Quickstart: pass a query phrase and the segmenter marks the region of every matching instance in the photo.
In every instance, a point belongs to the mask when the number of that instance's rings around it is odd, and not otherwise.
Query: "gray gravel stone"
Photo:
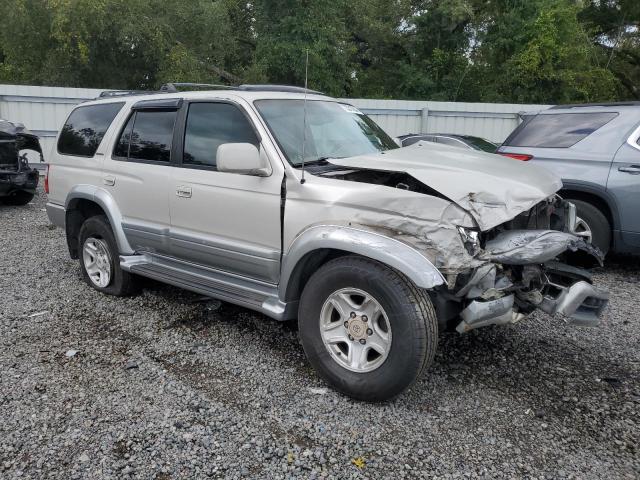
[[[640,266],[637,260],[614,259],[595,275],[598,283],[612,292],[612,303],[601,327],[592,330],[571,327],[540,313],[517,325],[476,331],[464,336],[443,333],[434,365],[412,389],[392,402],[377,405],[355,402],[325,387],[306,361],[293,324],[272,321],[250,311],[223,303],[198,301],[200,296],[146,280],[142,294],[128,298],[107,297],[91,289],[81,279],[78,263],[68,258],[63,231],[48,228],[42,192],[26,207],[0,207],[0,478],[132,478],[165,480],[183,478],[568,478],[640,478],[640,367],[639,338]],[[68,358],[66,352],[73,349],[80,353]]]

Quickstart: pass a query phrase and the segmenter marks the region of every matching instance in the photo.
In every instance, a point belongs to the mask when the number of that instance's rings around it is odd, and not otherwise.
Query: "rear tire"
[[[307,357],[320,376],[335,389],[353,398],[368,401],[384,401],[392,398],[412,385],[433,361],[437,345],[438,329],[436,314],[427,292],[416,287],[408,278],[378,262],[358,256],[347,256],[335,259],[322,266],[309,280],[302,294],[299,309],[299,334]],[[341,308],[334,308],[337,298],[346,298]],[[357,356],[351,352],[358,352],[362,362],[354,364],[351,360]],[[364,312],[377,312],[366,316]]]
[[[84,280],[93,288],[103,293],[116,296],[126,296],[138,291],[137,278],[129,272],[122,270],[119,263],[119,254],[116,241],[107,217],[103,215],[91,217],[84,221],[79,233],[79,261]]]
[[[30,203],[33,199],[36,194],[24,191],[17,191],[8,196],[1,199],[4,204],[12,206],[22,206]]]
[[[579,200],[567,199],[576,206],[576,214],[586,227],[591,233],[591,243],[597,247],[605,254],[609,251],[611,240],[611,227],[606,217],[601,210],[592,204],[585,201]]]

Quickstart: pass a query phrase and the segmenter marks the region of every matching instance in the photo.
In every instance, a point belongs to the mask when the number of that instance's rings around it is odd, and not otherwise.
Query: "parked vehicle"
[[[24,125],[14,123],[0,119],[0,202],[10,205],[25,205],[33,199],[39,180],[39,175],[37,170],[30,167],[24,150],[33,150],[42,156],[42,150],[37,136],[25,129]]]
[[[336,389],[358,399],[377,401],[395,396],[413,383],[434,358],[439,330],[451,328],[463,333],[482,326],[517,322],[538,308],[575,324],[596,325],[609,295],[593,285],[588,272],[562,262],[601,261],[601,252],[571,232],[576,215],[573,206],[554,195],[562,187],[558,176],[534,165],[484,153],[423,142],[403,149],[357,108],[326,96],[294,87],[250,86],[182,93],[169,84],[161,93],[103,98],[80,105],[70,115],[60,134],[48,171],[48,218],[65,229],[71,258],[78,259],[85,281],[98,291],[121,296],[135,291],[137,274],[260,311],[276,320],[298,319],[301,341],[310,363]]]
[[[467,135],[434,133],[432,134],[409,134],[398,137],[403,147],[412,145],[420,141],[427,141],[462,148],[487,152],[488,153],[495,153],[498,147],[498,145],[479,137]]]
[[[547,110],[525,114],[524,120],[505,141],[497,152],[517,159],[538,164],[556,173],[562,178],[563,186],[559,194],[576,205],[578,218],[577,233],[600,248],[605,253],[610,250],[615,252],[640,254],[640,216],[637,209],[640,204],[640,102],[594,104],[557,106]]]

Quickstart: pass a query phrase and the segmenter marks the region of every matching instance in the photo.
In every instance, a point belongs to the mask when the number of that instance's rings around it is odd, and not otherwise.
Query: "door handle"
[[[103,177],[103,184],[109,186],[114,186],[115,184],[115,177],[111,175],[106,175],[108,176]]]
[[[176,195],[179,197],[187,198],[191,198],[192,194],[192,188],[187,186],[178,186],[176,191]]]
[[[631,174],[636,175],[640,174],[640,165],[629,165],[631,166],[620,167],[619,166],[618,171]]]

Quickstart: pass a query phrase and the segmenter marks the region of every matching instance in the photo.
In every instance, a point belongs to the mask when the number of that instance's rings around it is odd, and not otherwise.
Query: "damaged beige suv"
[[[298,319],[301,340],[310,363],[332,387],[360,400],[379,401],[395,396],[411,385],[433,361],[439,330],[451,329],[463,333],[482,326],[513,324],[538,308],[571,324],[597,325],[609,295],[593,286],[589,272],[577,266],[601,263],[601,253],[574,233],[575,208],[556,195],[562,184],[555,175],[537,166],[494,155],[425,142],[402,148],[357,108],[320,94],[292,87],[246,86],[182,92],[169,83],[162,92],[142,94],[111,93],[75,108],[59,134],[56,153],[51,158],[47,179],[49,219],[65,230],[70,256],[78,259],[86,282],[101,292],[118,296],[134,292],[137,276],[148,277],[261,312],[277,320]]]

